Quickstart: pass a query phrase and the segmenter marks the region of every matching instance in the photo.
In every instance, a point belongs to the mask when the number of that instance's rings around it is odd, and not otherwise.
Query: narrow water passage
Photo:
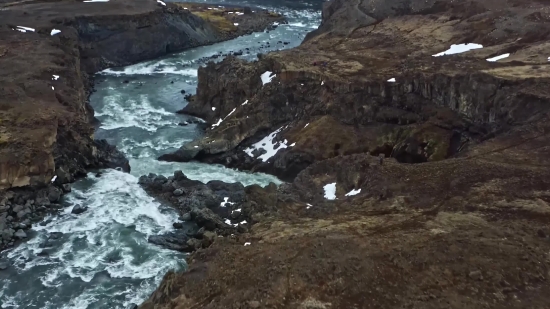
[[[242,57],[251,61],[260,52],[284,48],[290,48],[299,44],[307,32],[315,29],[320,20],[320,1],[257,1],[231,1],[240,5],[260,6],[280,12],[289,17],[289,25],[280,26],[273,31],[248,35],[231,41],[195,49],[123,68],[107,70],[97,75],[96,93],[92,95],[91,101],[101,125],[96,134],[96,138],[104,138],[117,145],[129,158],[132,172],[128,174],[113,170],[107,170],[89,173],[88,177],[73,184],[73,191],[63,198],[64,209],[57,215],[46,218],[29,232],[30,240],[16,248],[2,253],[13,265],[0,273],[0,308],[75,309],[123,308],[129,303],[140,303],[154,290],[166,272],[171,269],[184,270],[186,266],[183,254],[163,249],[147,243],[147,236],[169,231],[178,216],[172,209],[148,196],[137,183],[139,176],[150,173],[169,175],[181,169],[188,177],[202,181],[217,180],[265,185],[279,181],[273,176],[234,171],[221,166],[196,163],[174,163],[157,161],[155,157],[173,150],[201,134],[196,125],[178,126],[189,117],[173,113],[186,105],[180,90],[194,94],[197,82],[197,68],[203,64],[200,59],[217,53],[249,49]],[[87,206],[88,210],[78,215],[70,213],[75,205]],[[291,42],[286,46],[278,41]],[[222,4],[231,2],[215,1]]]

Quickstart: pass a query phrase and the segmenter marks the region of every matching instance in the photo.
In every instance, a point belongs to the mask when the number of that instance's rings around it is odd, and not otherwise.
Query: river
[[[129,158],[132,170],[130,174],[112,170],[89,172],[88,177],[73,184],[72,192],[64,196],[62,203],[65,207],[60,214],[46,218],[29,231],[30,240],[15,248],[2,253],[13,265],[0,273],[0,308],[37,309],[88,309],[123,308],[130,303],[142,303],[158,285],[164,274],[171,269],[182,271],[186,269],[185,256],[180,253],[163,249],[147,242],[147,236],[170,231],[178,216],[172,209],[149,196],[136,184],[140,175],[151,173],[170,175],[176,170],[181,170],[190,178],[203,181],[216,180],[264,185],[279,181],[273,176],[235,171],[221,166],[196,163],[179,163],[159,162],[155,158],[174,149],[202,134],[196,125],[178,126],[189,117],[174,113],[185,105],[181,90],[194,94],[197,84],[197,68],[201,65],[200,58],[222,52],[250,49],[250,54],[244,54],[242,58],[254,61],[256,53],[297,46],[308,32],[316,28],[320,21],[320,1],[255,0],[251,1],[216,1],[216,5],[233,4],[262,7],[282,13],[289,19],[289,23],[269,32],[251,34],[229,41],[186,51],[131,66],[103,71],[96,75],[96,91],[89,99],[101,124],[95,135],[117,145]],[[79,215],[70,214],[75,204],[87,205],[90,209]],[[287,46],[278,41],[289,41]],[[268,41],[270,47],[263,47]]]

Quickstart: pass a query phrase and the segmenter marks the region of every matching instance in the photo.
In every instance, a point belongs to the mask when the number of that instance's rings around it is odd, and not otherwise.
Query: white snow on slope
[[[336,182],[332,183],[331,183],[324,186],[324,197],[329,200],[335,200],[336,198]]]
[[[353,196],[359,194],[361,191],[360,187],[359,189],[355,190],[357,189],[354,189],[349,192],[344,195],[346,196]]]
[[[483,48],[483,45],[472,43],[469,43],[465,44],[454,44],[447,50],[443,52],[434,55],[432,56],[436,57],[447,55],[451,55],[454,54],[463,53],[474,49],[478,49]]]
[[[257,158],[265,162],[276,154],[280,150],[288,147],[287,143],[289,142],[286,139],[282,142],[278,142],[278,146],[276,149],[276,143],[273,141],[278,133],[281,131],[282,127],[281,127],[250,147],[244,150],[250,157],[254,157],[253,151],[257,149],[263,149],[267,152]]]
[[[51,32],[51,36],[53,36],[61,32],[60,30],[56,29],[52,29]]]
[[[392,79],[387,80],[387,82],[396,82],[396,79],[394,78],[390,78]]]
[[[33,32],[35,32],[35,30],[36,29],[27,27],[21,26],[17,26],[17,28],[13,30],[16,30],[24,33],[28,31]]]
[[[263,84],[264,85],[271,82],[271,80],[277,75],[275,74],[274,74],[270,71],[266,71],[261,75],[261,79]],[[274,75],[271,75],[272,74]]]
[[[495,62],[502,59],[506,58],[510,56],[510,53],[506,53],[506,54],[501,55],[491,58],[485,59],[490,62]]]

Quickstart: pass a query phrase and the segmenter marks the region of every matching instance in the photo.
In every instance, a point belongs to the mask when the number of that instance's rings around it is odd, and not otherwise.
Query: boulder
[[[202,246],[202,241],[198,239],[194,238],[192,238],[187,241],[187,243],[188,247],[192,250],[190,251],[194,251],[201,248]]]
[[[63,192],[66,193],[71,192],[71,185],[67,183],[68,184],[63,184],[62,187]]]
[[[48,191],[48,198],[50,202],[55,203],[59,202],[59,201],[61,197],[61,190],[55,187],[50,187]]]
[[[98,150],[99,161],[102,162],[102,165],[107,168],[112,168],[114,169],[119,168],[125,172],[130,172],[130,167],[129,162],[125,155],[116,148],[116,146],[111,145],[105,140],[95,140],[94,143]]]
[[[223,220],[208,208],[194,208],[191,212],[191,216],[193,221],[197,223],[198,226],[203,227],[207,230],[213,231],[217,228],[225,228],[230,227],[222,221]]]
[[[210,246],[215,240],[217,236],[215,232],[210,231],[206,231],[203,236],[202,241],[202,246],[205,247],[205,248]]]
[[[176,231],[167,233],[166,234],[149,236],[148,241],[149,242],[168,249],[173,250],[185,252],[190,252],[194,249],[188,245],[187,242],[189,238],[185,232],[180,230]]]
[[[27,236],[25,232],[21,229],[20,229],[16,231],[14,235],[17,238],[22,239],[27,238]]]
[[[1,235],[2,238],[5,242],[11,240],[13,238],[14,234],[14,230],[10,228],[5,228],[7,229],[2,230]]]
[[[71,212],[73,214],[80,214],[86,211],[87,211],[88,207],[86,206],[80,205],[82,204],[78,204],[74,206]]]
[[[179,222],[175,222],[174,224],[173,222],[173,227],[176,229],[182,229],[183,227],[183,223]]]
[[[184,213],[179,219],[182,221],[190,221],[192,220],[191,213],[187,212],[189,213]]]
[[[128,304],[125,308],[126,309],[138,309],[138,305],[134,303],[132,303]]]

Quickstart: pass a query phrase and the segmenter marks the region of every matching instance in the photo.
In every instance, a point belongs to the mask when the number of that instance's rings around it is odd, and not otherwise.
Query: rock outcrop
[[[129,172],[130,167],[124,155],[105,141],[94,140],[93,110],[87,101],[93,87],[92,74],[109,67],[126,65],[193,47],[210,44],[268,28],[275,22],[284,22],[283,16],[263,11],[245,13],[243,8],[234,9],[241,14],[228,14],[226,9],[206,14],[206,5],[166,4],[152,0],[112,0],[108,2],[94,3],[59,1],[42,2],[0,3],[0,191],[10,190],[11,192],[0,192],[0,196],[25,195],[28,189],[46,193],[53,186],[62,193],[71,189],[67,184],[84,175],[90,168],[118,168]],[[4,221],[11,216],[15,225],[19,224],[13,208],[22,203],[3,204],[0,217]],[[29,196],[31,202],[36,198]]]
[[[527,9],[522,5],[495,10],[488,4],[474,4],[465,9],[462,4],[428,1],[421,3],[402,1],[381,11],[378,5],[349,1],[331,1],[326,4],[322,26],[311,34],[303,44],[296,49],[271,53],[252,63],[230,58],[221,63],[213,63],[200,70],[197,94],[183,111],[209,120],[212,126],[203,138],[184,146],[177,152],[163,156],[163,160],[185,161],[193,159],[224,164],[231,167],[269,172],[290,180],[311,163],[341,155],[357,153],[382,154],[407,163],[435,161],[458,156],[469,147],[519,126],[541,118],[548,110],[548,93],[540,84],[549,78],[546,71],[547,57],[542,55],[550,32],[538,30],[545,21],[536,17],[542,4]],[[267,145],[277,149],[276,154],[259,160],[251,152],[250,146],[273,133],[272,145],[280,141],[283,147]],[[460,54],[438,57],[434,55],[460,43],[477,43],[485,47]],[[341,19],[351,20],[357,9],[370,17],[351,27]],[[512,55],[499,61],[486,60],[507,53]],[[262,83],[262,74],[274,75],[269,83]],[[510,23],[499,22],[504,18],[510,18]]]
[[[178,230],[162,235],[150,236],[149,242],[174,250],[186,252],[191,252],[201,248],[205,248],[211,245],[216,236],[223,237],[230,237],[236,234],[248,231],[248,227],[258,220],[253,214],[270,208],[248,199],[261,194],[266,199],[276,191],[276,187],[273,183],[265,189],[256,185],[245,187],[239,183],[227,183],[220,181],[211,181],[205,184],[199,181],[189,179],[180,171],[176,171],[173,176],[167,177],[160,175],[152,174],[140,177],[139,183],[148,193],[171,204],[180,214],[181,223],[176,223]]]
[[[391,0],[384,1],[334,0],[325,3],[322,25],[296,49],[268,54],[251,64],[232,58],[199,70],[199,90],[185,111],[207,119],[212,126],[203,137],[162,158],[169,160],[197,160],[274,173],[290,181],[269,194],[247,195],[247,201],[273,211],[251,213],[255,220],[248,233],[217,239],[210,247],[191,254],[187,273],[168,273],[158,288],[140,309],[230,308],[545,308],[550,301],[548,224],[550,219],[550,174],[549,73],[548,50],[550,5],[538,0],[511,1]],[[442,57],[432,56],[460,43],[478,43],[484,47]],[[497,62],[490,58],[503,55]]]

